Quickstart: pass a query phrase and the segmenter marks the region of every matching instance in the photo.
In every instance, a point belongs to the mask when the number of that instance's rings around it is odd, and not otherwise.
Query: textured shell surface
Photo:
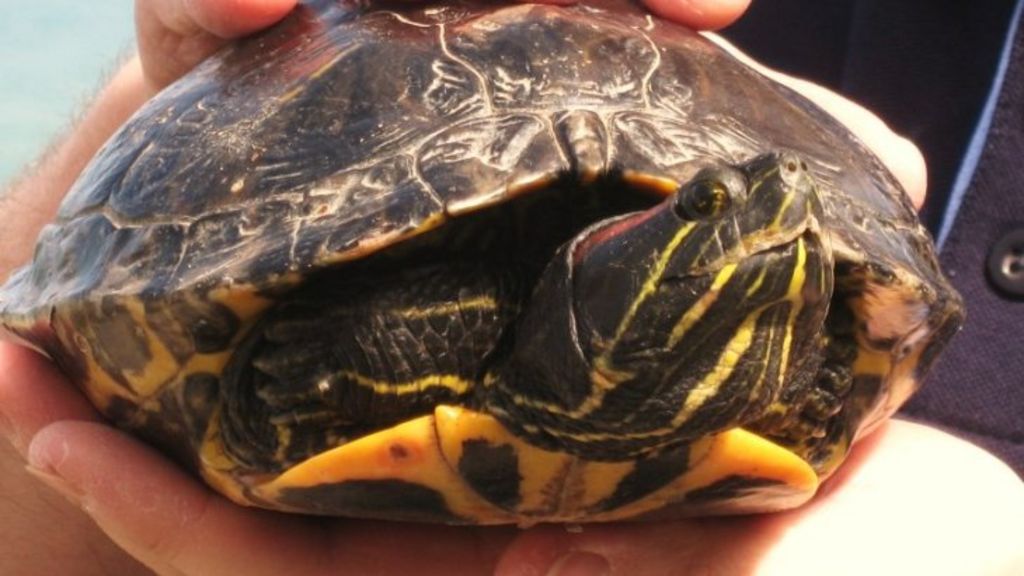
[[[761,77],[697,35],[624,6],[558,8],[522,5],[497,8],[469,4],[398,10],[322,3],[305,7],[268,35],[254,38],[216,56],[153,100],[108,143],[65,199],[57,221],[43,232],[34,263],[5,290],[5,315],[44,315],[51,304],[109,294],[161,294],[201,285],[272,284],[285,276],[361,255],[478,205],[503,201],[518,188],[581,167],[625,170],[682,181],[708,163],[740,161],[768,150],[793,149],[807,157],[821,185],[836,237],[852,253],[880,254],[922,276],[932,273],[921,262],[922,232],[911,207],[890,174],[850,134],[800,96]]]

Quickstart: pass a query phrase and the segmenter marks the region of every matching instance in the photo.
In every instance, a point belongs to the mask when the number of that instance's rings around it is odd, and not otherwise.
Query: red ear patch
[[[666,207],[662,204],[643,212],[630,214],[617,218],[606,220],[593,226],[586,231],[587,235],[576,242],[573,247],[570,261],[574,265],[580,260],[585,258],[590,249],[645,223]]]

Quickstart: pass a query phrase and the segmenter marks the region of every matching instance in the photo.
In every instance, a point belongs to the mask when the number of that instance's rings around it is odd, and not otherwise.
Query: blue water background
[[[101,86],[102,82],[134,48],[133,0],[37,0],[32,2],[0,0],[3,15],[0,19],[0,187],[21,172],[27,164],[41,154],[52,140],[65,131]]]

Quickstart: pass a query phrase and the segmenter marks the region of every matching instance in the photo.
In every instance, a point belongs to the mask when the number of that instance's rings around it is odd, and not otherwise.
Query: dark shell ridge
[[[356,25],[352,20],[358,9],[328,3],[302,9],[268,35],[251,39],[214,58],[155,98],[112,139],[65,200],[58,221],[44,230],[33,266],[19,273],[4,293],[4,314],[33,317],[62,302],[113,294],[158,295],[197,286],[272,285],[284,276],[360,256],[473,207],[503,200],[511,189],[586,166],[621,169],[681,181],[709,162],[736,162],[773,148],[792,148],[807,156],[824,190],[834,236],[850,254],[881,254],[917,275],[931,275],[930,265],[921,266],[921,229],[895,181],[849,133],[804,99],[756,74],[698,35],[638,13],[610,13],[591,7],[514,6],[492,12],[471,4],[364,14]],[[560,123],[581,118],[595,136],[575,141],[565,138]]]

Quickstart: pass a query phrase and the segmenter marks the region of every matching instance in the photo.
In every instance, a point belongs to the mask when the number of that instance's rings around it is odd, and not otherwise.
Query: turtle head
[[[514,415],[505,422],[524,421],[561,448],[602,459],[627,458],[743,425],[777,401],[786,382],[816,368],[816,359],[832,288],[831,253],[821,231],[822,210],[816,187],[803,161],[792,153],[759,156],[743,165],[705,168],[660,204],[646,211],[599,222],[578,235],[543,276],[516,342],[512,360],[527,377],[512,378],[519,397],[526,388],[530,401],[515,398],[503,403]]]

